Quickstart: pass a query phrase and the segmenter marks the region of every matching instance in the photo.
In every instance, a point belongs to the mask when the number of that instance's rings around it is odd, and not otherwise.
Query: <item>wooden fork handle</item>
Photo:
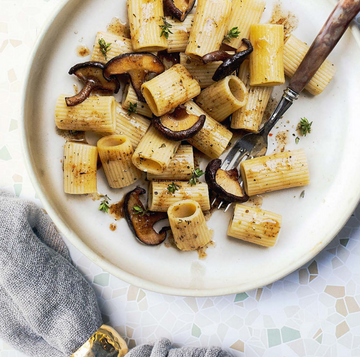
[[[327,21],[313,43],[304,59],[295,73],[290,82],[289,87],[298,94],[303,90],[334,48],[348,27],[351,22],[360,10],[360,0],[341,0],[337,5],[329,17]]]

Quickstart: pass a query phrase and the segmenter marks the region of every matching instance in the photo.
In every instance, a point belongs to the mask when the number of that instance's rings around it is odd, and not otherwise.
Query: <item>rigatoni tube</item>
[[[164,25],[163,16],[164,18],[163,4],[163,0],[127,0],[129,23],[130,27],[132,44],[134,51],[147,51],[149,52],[166,50],[167,46],[167,40],[165,36],[160,34],[162,30],[160,26]]]
[[[239,204],[236,204],[233,217],[229,225],[227,234],[232,237],[248,242],[267,247],[271,247],[275,245],[281,228],[282,220],[282,216],[278,214],[267,211],[261,209]]]
[[[191,199],[199,203],[202,210],[206,211],[210,210],[209,190],[207,183],[200,182],[193,186],[190,183],[181,181],[152,181],[149,188],[148,203],[149,210],[152,211],[166,212],[171,205],[182,200]],[[169,190],[169,185],[176,188],[176,190]]]
[[[233,133],[226,128],[201,109],[195,102],[191,101],[184,104],[186,108],[188,113],[193,114],[198,116],[202,115],[206,115],[206,120],[204,125],[202,129],[193,137],[188,139],[187,141],[196,148],[208,156],[213,159],[220,157],[225,150],[226,150],[233,135]]]
[[[283,60],[284,38],[284,29],[283,25],[263,24],[253,25],[252,24],[250,32],[250,39],[254,49],[250,56],[250,82],[251,86],[275,86],[285,83],[284,64]]]
[[[246,193],[250,196],[295,187],[304,186],[310,184],[308,165],[306,155],[304,149],[299,149],[299,150],[284,152],[243,161],[241,164],[241,176],[244,182],[244,186]]]
[[[168,46],[167,53],[180,52],[185,52],[193,22],[194,16],[193,14],[188,14],[186,18],[183,22],[171,17],[166,17],[166,21],[171,25],[171,33],[169,33],[168,42]]]
[[[132,159],[133,163],[139,170],[156,175],[163,174],[179,147],[181,142],[172,141],[165,138],[152,126],[151,126],[145,135],[141,140],[135,151]]]
[[[243,37],[249,39],[251,25],[259,23],[263,13],[266,5],[265,1],[259,0],[233,0],[232,4],[232,8],[231,12],[227,26],[227,32],[236,27],[240,33],[238,37],[229,39],[231,40],[224,43],[237,50],[241,45]]]
[[[69,107],[66,104],[65,99],[66,95],[60,95],[57,101],[55,109],[55,123],[58,128],[63,130],[92,131],[102,133],[113,133],[115,129],[116,117],[116,102],[114,96],[91,96],[81,103],[75,106]]]
[[[198,0],[193,26],[191,30],[188,44],[185,53],[188,55],[195,57],[202,57],[208,53],[219,50],[223,40],[227,26],[228,21],[231,10],[231,0]]]
[[[175,203],[168,208],[168,216],[171,229],[177,248],[184,251],[190,251],[198,249],[208,244],[212,238],[211,232],[207,226],[204,215],[198,202],[190,199]]]
[[[297,38],[293,35],[290,35],[286,40],[284,48],[284,60],[285,74],[290,78],[294,75],[300,64],[309,50],[309,46]],[[333,78],[336,72],[336,67],[330,61],[326,60],[315,74],[311,80],[305,88],[307,91],[313,95],[321,94]]]
[[[149,118],[152,118],[152,113],[149,107],[146,103],[139,101],[135,91],[131,83],[127,84],[124,90],[122,98],[122,107],[128,111],[130,107],[135,108],[137,114],[143,115]]]
[[[190,180],[191,177],[194,170],[194,158],[193,147],[190,145],[181,145],[165,170],[162,174],[156,175],[148,173],[146,178],[149,180],[169,180],[173,179],[180,180]]]
[[[98,154],[97,147],[82,143],[72,142],[66,142],[64,149],[64,192],[68,194],[85,194],[97,192],[97,160]]]
[[[239,77],[245,85],[248,91],[248,99],[246,104],[241,108],[232,114],[231,124],[231,128],[236,129],[240,129],[252,132],[258,132],[268,103],[270,99],[273,87],[266,87],[250,86],[250,73],[249,60],[247,60],[241,65],[239,73]]]
[[[191,75],[185,67],[180,64],[178,64],[149,81],[144,83],[141,88],[144,97],[152,112],[157,116],[165,114],[174,109],[179,105],[184,103],[200,94],[201,89],[199,84]]]
[[[97,142],[97,146],[99,155],[108,183],[111,188],[121,188],[129,186],[141,178],[141,172],[132,164],[132,156],[134,152],[130,139],[124,135],[112,135],[104,137]]]
[[[246,86],[241,80],[241,79],[233,75],[230,75],[200,92],[202,93],[195,99],[197,104],[214,119],[220,122],[224,121],[226,118],[237,110],[243,107],[246,103],[248,98],[248,94]]]

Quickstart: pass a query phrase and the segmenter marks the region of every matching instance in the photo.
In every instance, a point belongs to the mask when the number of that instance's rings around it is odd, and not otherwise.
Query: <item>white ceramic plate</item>
[[[41,33],[31,59],[26,81],[23,106],[22,138],[25,158],[32,181],[46,209],[63,234],[81,251],[101,267],[123,280],[146,289],[168,294],[198,296],[222,295],[241,292],[266,285],[290,273],[310,260],[328,244],[345,223],[355,207],[360,197],[360,121],[358,117],[360,113],[360,50],[355,38],[358,34],[347,33],[330,58],[338,66],[338,72],[334,80],[321,96],[314,98],[303,95],[286,116],[276,131],[289,130],[289,143],[286,149],[305,148],[308,157],[311,175],[311,185],[305,188],[305,198],[299,198],[302,188],[288,190],[265,195],[262,208],[283,214],[283,227],[277,244],[274,248],[266,249],[227,237],[225,232],[232,213],[215,212],[208,225],[214,229],[216,246],[208,249],[206,260],[199,260],[197,252],[184,253],[162,245],[154,248],[139,244],[131,234],[124,219],[119,221],[115,232],[110,232],[109,225],[114,222],[110,216],[98,211],[99,200],[94,202],[88,197],[76,197],[63,194],[61,161],[63,152],[64,139],[56,134],[54,122],[54,108],[57,96],[62,93],[72,94],[75,80],[66,73],[73,64],[89,59],[77,57],[76,47],[84,44],[91,48],[97,31],[104,30],[114,15],[126,20],[126,0],[70,0],[63,3],[54,14]],[[294,34],[310,44],[331,11],[333,4],[326,0],[311,1],[295,0],[283,0],[284,7],[290,9],[299,17],[300,25]],[[313,132],[297,145],[292,135],[301,116],[313,121]],[[108,190],[102,171],[99,176],[99,191],[110,195],[114,202],[122,198],[122,191]],[[263,19],[269,19],[273,1],[268,0],[267,12]],[[276,147],[276,143],[271,142],[269,153]]]

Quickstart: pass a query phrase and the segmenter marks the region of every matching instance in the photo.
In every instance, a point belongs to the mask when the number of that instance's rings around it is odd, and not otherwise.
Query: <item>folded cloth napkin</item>
[[[103,324],[95,293],[91,286],[73,265],[67,247],[49,217],[33,203],[16,198],[12,195],[0,190],[0,337],[19,350],[30,356],[39,357],[68,357],[80,348]],[[134,348],[125,356],[132,357],[229,357],[231,356],[217,347],[208,348],[191,348],[171,349],[170,341],[162,338],[153,345],[146,344]],[[90,352],[86,356],[100,356]],[[111,356],[105,353],[101,353],[101,356]]]

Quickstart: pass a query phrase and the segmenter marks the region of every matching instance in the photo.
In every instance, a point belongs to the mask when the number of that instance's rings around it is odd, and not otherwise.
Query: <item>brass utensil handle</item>
[[[360,0],[341,0],[337,5],[329,17],[327,21],[313,43],[304,59],[295,73],[290,82],[289,87],[297,93],[301,92],[309,82],[334,48],[346,30],[350,23],[359,12],[360,10]]]

